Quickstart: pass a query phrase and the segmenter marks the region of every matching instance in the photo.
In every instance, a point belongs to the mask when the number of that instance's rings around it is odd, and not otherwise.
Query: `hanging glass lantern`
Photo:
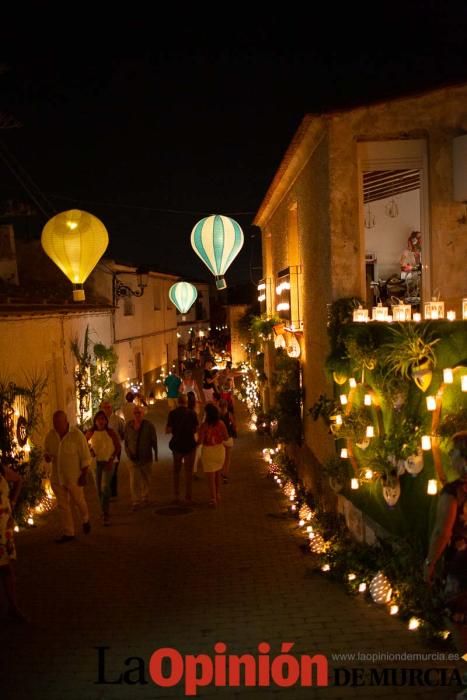
[[[85,301],[85,295],[83,284],[88,277],[107,248],[109,241],[108,233],[104,225],[98,218],[87,212],[75,209],[62,212],[54,216],[48,221],[43,229],[41,237],[41,243],[45,252],[73,284],[73,301]]]
[[[226,271],[240,251],[244,242],[244,236],[241,227],[235,220],[223,215],[211,215],[200,220],[192,229],[191,240],[192,247],[216,278],[216,286],[219,290],[227,287],[224,277]]]

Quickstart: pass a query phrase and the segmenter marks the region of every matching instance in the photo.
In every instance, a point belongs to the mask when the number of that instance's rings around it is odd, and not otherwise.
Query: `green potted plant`
[[[341,491],[346,481],[349,477],[349,474],[347,460],[341,458],[337,456],[333,456],[324,463],[323,468],[323,472],[328,478],[331,488],[337,493]]]
[[[368,446],[369,442],[366,438],[366,432],[367,426],[373,423],[371,410],[366,407],[362,406],[360,407],[352,407],[349,413],[344,415],[342,425],[336,427],[333,432],[336,439],[346,439],[350,440],[363,450]]]
[[[405,379],[413,379],[418,388],[425,392],[431,383],[433,369],[436,365],[436,357],[433,347],[439,342],[439,338],[434,338],[428,324],[423,326],[413,323],[402,323],[388,329],[392,334],[392,339],[381,347],[380,356],[384,365],[386,375],[394,373]]]
[[[326,359],[325,368],[328,374],[332,376],[332,378],[337,385],[342,385],[346,382],[350,375],[350,362],[348,356],[343,356],[335,354],[330,356]]]

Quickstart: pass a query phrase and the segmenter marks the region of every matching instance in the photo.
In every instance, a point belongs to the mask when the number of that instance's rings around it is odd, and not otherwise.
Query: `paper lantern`
[[[303,504],[300,508],[299,513],[300,520],[301,519],[305,521],[308,521],[312,519],[312,512],[310,508],[307,504]]]
[[[216,278],[216,285],[217,289],[224,289],[227,285],[223,276],[243,246],[244,240],[243,232],[239,224],[234,219],[220,215],[213,215],[202,219],[192,228],[191,239],[192,247]]]
[[[54,216],[48,221],[43,229],[41,237],[41,243],[45,252],[74,285],[73,296],[74,301],[84,301],[85,295],[82,286],[107,248],[109,240],[106,228],[98,218],[87,212],[75,209],[62,212]]]
[[[389,309],[387,306],[383,306],[381,302],[377,306],[372,308],[372,320],[384,322],[388,320],[388,315]]]
[[[369,589],[373,601],[377,604],[386,604],[391,600],[392,592],[392,588],[389,581],[382,571],[379,571],[370,582]]]
[[[454,379],[453,375],[453,371],[452,368],[445,368],[443,371],[443,379],[444,383],[448,383],[452,384]]]
[[[444,308],[445,306],[444,302],[440,301],[433,297],[431,302],[426,302],[424,305],[424,315],[425,319],[438,320],[436,319],[444,318],[445,312]]]
[[[324,553],[326,549],[326,545],[324,540],[322,536],[318,533],[309,533],[314,536],[310,539],[309,548],[312,553],[316,554],[320,554]]]
[[[300,345],[297,339],[293,336],[289,339],[289,340],[287,344],[287,353],[289,357],[296,358],[300,357],[301,349],[300,350]]]
[[[368,310],[360,307],[360,308],[354,310],[353,313],[353,321],[356,322],[368,322],[369,318],[368,317]]]
[[[411,313],[412,307],[409,305],[400,304],[398,305],[394,305],[392,308],[393,321],[404,322],[411,320]]]
[[[196,287],[190,283],[186,282],[177,282],[170,287],[169,292],[169,298],[181,314],[186,314],[190,309],[196,300],[198,293]],[[183,316],[181,317],[185,320]]]
[[[286,343],[285,339],[283,335],[279,335],[274,338],[274,345],[276,349],[282,348],[286,348]]]

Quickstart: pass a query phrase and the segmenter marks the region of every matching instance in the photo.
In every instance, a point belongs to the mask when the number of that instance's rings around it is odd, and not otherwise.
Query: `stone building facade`
[[[320,465],[334,452],[334,444],[322,421],[313,421],[306,411],[321,394],[332,395],[332,389],[325,375],[324,362],[329,350],[327,332],[327,305],[341,298],[354,296],[362,299],[370,309],[374,303],[370,275],[377,277],[378,258],[372,249],[378,227],[374,212],[380,188],[387,214],[405,211],[403,197],[416,198],[416,211],[402,223],[393,217],[393,228],[402,243],[414,228],[421,232],[422,257],[419,283],[420,305],[436,293],[460,318],[461,300],[467,296],[467,276],[464,269],[467,252],[467,228],[464,202],[454,200],[462,170],[453,175],[453,149],[458,138],[467,134],[467,84],[435,90],[422,94],[320,115],[306,115],[289,147],[254,220],[262,232],[264,282],[271,292],[267,297],[267,313],[273,315],[285,295],[280,286],[284,280],[290,287],[286,292],[290,309],[279,312],[300,343],[304,393],[304,445],[298,457],[303,466],[305,480],[313,481],[313,465]],[[384,188],[392,180],[401,187]],[[399,271],[399,260],[393,260],[394,272]]]

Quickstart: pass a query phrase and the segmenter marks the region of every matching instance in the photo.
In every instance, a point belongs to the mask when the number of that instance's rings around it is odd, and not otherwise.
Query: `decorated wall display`
[[[349,379],[335,389],[334,409],[329,408],[323,400],[312,409],[328,421],[336,442],[337,455],[345,453],[346,459],[340,459],[347,474],[343,493],[390,532],[401,534],[410,527],[414,538],[419,537],[426,543],[436,509],[430,505],[430,500],[440,489],[427,488],[430,480],[441,485],[454,478],[449,459],[450,441],[443,433],[445,421],[452,415],[460,416],[455,422],[457,429],[466,428],[467,403],[462,390],[462,376],[466,371],[462,365],[467,354],[467,341],[463,322],[442,320],[421,323],[407,322],[395,324],[343,324],[339,331],[340,346],[332,348]],[[376,360],[371,369],[367,360],[370,355]],[[331,356],[328,365],[331,369],[335,365]],[[381,482],[379,490],[370,485]],[[359,484],[358,490],[351,487],[354,482]],[[368,443],[363,443],[362,434]]]
[[[24,448],[27,443],[28,436],[27,435],[27,419],[23,416],[19,415],[16,422],[16,437],[17,443],[20,448]]]
[[[55,497],[47,491],[47,481],[43,471],[41,450],[33,443],[34,432],[41,420],[40,400],[45,390],[47,382],[45,378],[38,376],[29,379],[28,383],[22,386],[12,382],[0,384],[0,453],[2,462],[21,475],[23,484],[14,513],[15,521],[21,525],[33,525],[36,508],[46,509],[55,506]]]

